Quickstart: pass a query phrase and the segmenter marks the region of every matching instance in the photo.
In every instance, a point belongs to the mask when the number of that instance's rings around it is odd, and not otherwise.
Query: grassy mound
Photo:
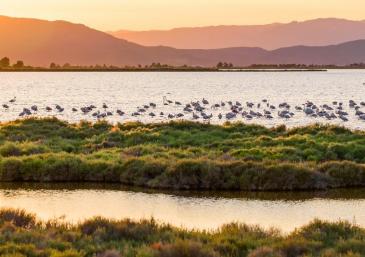
[[[154,124],[128,123],[113,125],[104,122],[71,124],[54,118],[40,119],[31,118],[0,124],[0,181],[53,182],[112,182],[154,188],[248,190],[305,190],[365,186],[365,133],[361,131],[352,131],[341,127],[318,125],[289,129],[282,126],[270,129],[261,126],[238,123],[219,125],[204,124],[185,121]]]
[[[55,220],[46,222],[39,222],[35,216],[20,210],[0,209],[0,256],[26,257],[79,257],[83,256],[114,257],[219,257],[273,257],[319,256],[328,257],[342,256],[346,257],[365,256],[365,229],[346,222],[329,223],[317,220],[288,235],[284,235],[275,229],[265,230],[260,227],[234,223],[226,225],[215,231],[190,231],[156,223],[154,220],[144,220],[137,222],[129,220],[110,220],[99,217],[87,220],[77,225],[61,223]]]

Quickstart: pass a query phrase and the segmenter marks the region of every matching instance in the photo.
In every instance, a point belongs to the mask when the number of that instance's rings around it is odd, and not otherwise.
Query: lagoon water
[[[232,72],[228,73],[202,72],[147,72],[43,73],[39,72],[17,73],[0,72],[0,104],[7,103],[11,106],[8,111],[0,108],[0,121],[15,120],[23,108],[37,105],[40,109],[36,116],[54,116],[73,122],[81,120],[95,120],[91,115],[84,115],[79,112],[73,113],[71,108],[94,104],[100,109],[103,103],[109,104],[109,110],[113,112],[118,108],[128,113],[124,118],[114,115],[107,118],[110,122],[122,122],[132,120],[139,120],[143,122],[155,122],[167,120],[163,117],[150,118],[147,114],[137,118],[129,115],[139,106],[153,102],[158,104],[154,112],[175,113],[181,112],[182,107],[173,104],[165,106],[162,101],[163,97],[184,103],[206,99],[213,103],[224,101],[259,102],[265,99],[276,105],[284,101],[293,106],[312,101],[319,105],[330,104],[334,101],[342,101],[348,111],[348,100],[365,101],[365,70],[331,70],[327,72]],[[23,208],[38,215],[42,219],[63,217],[64,221],[76,222],[97,215],[113,218],[128,218],[137,219],[153,217],[159,221],[188,228],[205,229],[215,229],[223,224],[236,221],[251,224],[259,224],[264,227],[276,227],[288,232],[309,222],[315,218],[333,221],[345,220],[365,226],[365,190],[350,190],[330,192],[279,194],[218,193],[214,194],[200,193],[148,192],[108,186],[84,187],[75,186],[65,187],[46,186],[0,185],[0,207]],[[330,122],[323,119],[306,117],[303,113],[296,112],[294,118],[287,120],[276,118],[272,120],[258,119],[248,121],[237,117],[238,121],[274,126],[284,124],[291,126],[298,126],[318,122]],[[350,110],[350,121],[345,123],[338,120],[329,121],[355,129],[365,129],[365,122],[355,117],[354,111]],[[43,108],[57,104],[65,108],[64,113],[46,112]],[[218,110],[208,110],[215,115],[211,122],[218,123],[217,114],[227,112],[229,108]],[[13,105],[7,102],[15,95],[17,100]],[[186,119],[192,118],[187,114]]]
[[[79,112],[73,113],[72,107],[79,108],[86,105],[94,104],[102,111],[101,104],[106,103],[114,114],[106,119],[112,122],[122,122],[132,120],[139,120],[143,122],[154,122],[166,120],[168,113],[174,114],[182,112],[182,108],[173,104],[168,106],[163,105],[163,95],[173,101],[187,103],[205,98],[212,104],[230,100],[244,103],[248,101],[257,103],[267,98],[271,104],[277,105],[282,102],[287,102],[293,106],[302,104],[309,100],[319,105],[324,104],[330,104],[334,101],[344,102],[344,106],[348,109],[348,102],[351,98],[357,102],[365,101],[365,70],[330,70],[326,72],[87,72],[69,72],[65,73],[29,72],[0,73],[0,93],[1,105],[16,96],[18,101],[7,110],[0,109],[0,121],[16,119],[23,108],[37,105],[40,109],[36,116],[56,116],[63,119],[75,122],[81,120],[94,120],[91,114],[85,116]],[[287,120],[276,117],[272,120],[261,119],[245,120],[241,117],[235,120],[251,123],[257,123],[269,126],[284,124],[291,126],[298,126],[318,122],[338,124],[357,129],[365,129],[365,122],[358,119],[351,110],[350,115],[350,121],[346,123],[339,120],[328,121],[324,119],[306,117],[302,112],[295,112],[294,118]],[[137,107],[151,102],[157,103],[157,107],[152,111],[158,115],[162,110],[166,116],[151,118],[147,113],[138,117],[132,117],[131,113],[135,112]],[[208,110],[207,114],[213,113],[212,123],[224,122],[217,119],[218,113],[225,113],[229,111],[227,106],[219,110]],[[45,106],[50,106],[54,108],[55,103],[65,108],[64,113],[48,112],[44,110]],[[124,111],[128,114],[123,117],[115,115],[117,108]],[[184,119],[191,119],[191,114],[186,114]]]
[[[133,189],[109,185],[86,185],[82,186],[76,185],[44,185],[0,184],[0,207],[22,208],[34,213],[44,220],[59,218],[64,221],[75,223],[94,216],[102,216],[115,219],[128,218],[135,220],[154,218],[161,223],[167,223],[177,226],[188,228],[212,230],[231,222],[240,222],[248,224],[258,224],[263,227],[268,228],[273,227],[278,228],[285,232],[289,232],[299,227],[307,224],[315,218],[331,221],[345,220],[365,227],[365,190],[339,190],[326,192],[306,193],[236,193],[220,192],[212,193],[140,191]]]

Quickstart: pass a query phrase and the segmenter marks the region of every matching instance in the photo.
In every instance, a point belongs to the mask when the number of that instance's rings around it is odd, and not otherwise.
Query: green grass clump
[[[113,182],[154,188],[248,190],[305,190],[365,186],[365,132],[353,131],[340,127],[325,125],[317,125],[288,129],[283,126],[269,129],[261,126],[238,123],[219,125],[204,124],[186,121],[173,121],[168,123],[146,124],[136,122],[112,125],[104,121],[94,123],[84,122],[73,124],[53,118],[38,119],[31,118],[0,124],[0,181],[71,182]]]
[[[286,235],[275,229],[263,229],[257,226],[234,223],[225,225],[214,231],[195,231],[178,228],[165,224],[160,224],[153,220],[132,221],[128,220],[111,220],[100,217],[96,217],[77,224],[69,224],[60,222],[56,220],[48,221],[38,221],[33,215],[21,210],[7,209],[0,209],[0,256],[53,257],[57,256],[70,257],[90,257],[94,256],[107,257],[234,257],[270,257],[324,256],[365,256],[365,229],[347,222],[330,223],[317,220]]]

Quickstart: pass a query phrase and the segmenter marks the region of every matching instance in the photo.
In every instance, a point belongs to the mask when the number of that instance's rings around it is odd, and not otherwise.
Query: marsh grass
[[[77,124],[72,124],[53,118],[38,119],[31,118],[0,124],[0,181],[70,182],[109,182],[156,188],[191,189],[258,190],[308,190],[341,187],[354,187],[365,186],[365,133],[361,131],[352,131],[345,128],[327,125],[314,125],[298,128],[288,129],[284,126],[273,128],[237,123],[226,123],[222,125],[214,125],[183,121],[174,121],[166,123],[146,124],[134,122],[112,125],[104,121],[93,123],[83,121]]]
[[[317,220],[286,235],[275,229],[263,229],[257,226],[234,223],[225,225],[214,231],[204,231],[188,230],[157,223],[154,219],[137,221],[125,220],[111,220],[100,217],[96,217],[77,224],[67,224],[56,221],[40,222],[33,215],[21,210],[9,209],[2,209],[0,217],[0,256],[10,256],[53,257],[57,256],[70,257],[92,256],[105,257],[120,257],[124,256],[135,257],[224,257],[263,257],[272,256],[276,257],[321,256],[326,257],[331,256],[365,256],[365,229],[347,222],[330,223]]]

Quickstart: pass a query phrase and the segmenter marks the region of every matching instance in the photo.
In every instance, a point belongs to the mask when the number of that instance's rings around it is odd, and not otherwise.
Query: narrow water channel
[[[112,185],[83,185],[71,184],[65,185],[51,184],[0,184],[0,208],[8,207],[15,208],[21,208],[36,214],[40,218],[46,220],[54,218],[60,218],[69,222],[77,222],[95,216],[102,216],[115,219],[130,218],[134,220],[153,217],[160,222],[166,223],[187,228],[202,229],[215,229],[226,223],[235,222],[240,222],[248,224],[257,224],[266,228],[273,227],[278,228],[285,232],[289,232],[300,226],[305,225],[316,218],[331,221],[346,220],[365,227],[365,189],[340,190],[321,192],[271,193],[185,192],[153,191],[143,191],[133,188],[128,188]]]

